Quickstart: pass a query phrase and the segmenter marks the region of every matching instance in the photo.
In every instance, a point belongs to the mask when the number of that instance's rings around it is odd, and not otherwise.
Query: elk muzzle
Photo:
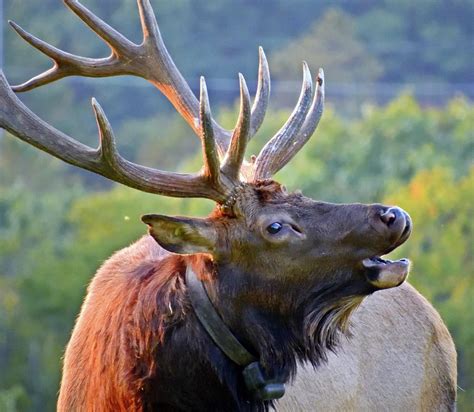
[[[378,289],[384,289],[398,286],[404,282],[408,276],[410,265],[410,261],[405,258],[393,261],[388,259],[384,259],[379,256],[363,259],[362,264],[365,270],[366,277],[369,282]],[[410,216],[402,209],[398,207],[382,207],[377,213],[375,218],[377,226],[382,226],[378,229],[383,231],[387,238],[391,240],[392,244],[381,254],[387,254],[405,242],[410,235],[412,228],[412,222]]]

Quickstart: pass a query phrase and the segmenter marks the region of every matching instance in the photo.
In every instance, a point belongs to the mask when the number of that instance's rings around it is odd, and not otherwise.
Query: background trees
[[[415,261],[410,280],[435,306],[445,319],[458,347],[460,370],[460,411],[474,403],[473,300],[473,223],[474,173],[472,163],[474,151],[473,60],[467,51],[472,42],[473,1],[440,2],[430,1],[292,1],[256,2],[164,0],[154,3],[166,44],[191,85],[198,87],[197,75],[206,74],[214,110],[223,124],[232,127],[236,118],[237,70],[242,71],[254,88],[258,44],[265,46],[275,82],[272,107],[260,132],[251,143],[247,154],[255,153],[287,118],[299,88],[299,74],[300,59],[309,59],[313,71],[321,64],[327,72],[328,107],[316,135],[276,179],[309,196],[330,201],[388,202],[407,208],[414,220],[415,230],[409,242],[398,253]],[[0,410],[53,410],[59,381],[61,355],[92,274],[109,255],[146,232],[138,217],[146,212],[204,215],[213,207],[208,201],[167,199],[116,186],[89,173],[76,170],[6,135],[0,137],[0,372]],[[97,132],[87,100],[94,94],[104,107],[115,128],[122,154],[135,162],[172,170],[195,170],[200,167],[199,141],[150,86],[137,79],[116,78],[106,80],[70,79],[20,96],[40,116],[89,145],[96,146]],[[41,37],[65,49],[90,56],[104,55],[108,50],[56,1],[5,1],[5,14]],[[4,71],[12,82],[19,82],[47,67],[48,62],[6,30]],[[134,1],[83,1],[134,39],[138,39],[138,24]],[[412,86],[411,91],[400,92],[400,84]]]

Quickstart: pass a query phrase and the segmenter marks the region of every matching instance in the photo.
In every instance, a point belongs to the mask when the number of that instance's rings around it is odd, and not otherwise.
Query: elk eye
[[[267,227],[267,231],[271,234],[275,234],[279,232],[282,228],[282,224],[278,222],[274,222]]]

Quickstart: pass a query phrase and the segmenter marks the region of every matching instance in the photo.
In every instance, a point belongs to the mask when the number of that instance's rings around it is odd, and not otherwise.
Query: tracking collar
[[[248,351],[237,339],[217,312],[209,297],[204,285],[197,277],[192,268],[188,266],[186,270],[186,281],[188,293],[194,311],[200,322],[215,343],[227,357],[239,366],[243,367],[242,372],[245,384],[250,393],[257,399],[267,401],[281,398],[285,392],[285,388],[284,383],[265,378],[260,364],[257,358]]]

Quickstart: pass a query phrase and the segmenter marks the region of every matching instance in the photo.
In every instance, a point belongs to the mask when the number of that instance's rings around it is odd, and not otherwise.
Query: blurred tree
[[[0,193],[0,370],[9,372],[0,374],[0,391],[8,390],[4,395],[11,401],[13,395],[18,394],[18,410],[53,410],[55,403],[52,396],[57,390],[60,371],[60,356],[74,316],[70,303],[81,300],[77,293],[83,292],[83,287],[77,288],[78,278],[70,260],[62,260],[73,241],[74,230],[65,219],[73,199],[83,195],[81,188],[58,185],[52,190],[45,190],[40,194],[30,191],[28,185],[16,184],[9,188],[2,187]]]
[[[77,175],[68,172],[75,169],[70,166],[31,146],[26,144],[6,133],[0,137],[0,171],[0,190],[4,188],[7,189],[16,186],[28,187],[29,192],[41,192],[46,187],[50,186],[51,188],[78,184],[80,180]]]
[[[9,372],[0,374],[0,410],[54,410],[55,398],[46,394],[54,394],[57,390],[60,372],[60,357],[75,314],[68,306],[71,299],[80,302],[78,294],[83,288],[78,289],[71,262],[62,259],[74,240],[74,228],[65,220],[74,199],[81,197],[84,192],[77,175],[65,172],[71,167],[7,135],[0,139],[0,227],[0,370]]]
[[[359,121],[344,121],[336,117],[330,110],[326,112],[316,133],[291,164],[280,173],[280,180],[287,182],[288,186],[301,188],[308,195],[334,201],[360,201],[365,202],[378,201],[402,184],[406,184],[418,171],[436,166],[444,166],[452,169],[456,176],[461,176],[467,173],[471,164],[474,151],[474,107],[463,99],[455,99],[443,110],[423,110],[410,94],[404,94],[382,109],[367,105],[364,109],[364,117]]]
[[[157,115],[147,119],[135,120],[131,119],[124,122],[122,126],[117,132],[117,138],[119,145],[119,149],[124,157],[138,163],[157,168],[167,170],[182,170],[183,162],[189,157],[200,151],[200,140],[180,116],[174,115]]]
[[[301,61],[306,60],[311,68],[323,67],[330,77],[331,82],[356,82],[368,83],[376,81],[382,73],[382,67],[375,57],[368,52],[358,38],[355,21],[351,16],[338,9],[329,9],[319,20],[313,23],[307,32],[288,43],[284,48],[279,50],[271,56],[272,72],[279,79],[292,80],[301,76]]]
[[[397,204],[409,211],[414,222],[414,231],[409,241],[393,254],[400,256],[409,256],[414,264],[410,280],[420,291],[439,311],[454,337],[458,349],[459,385],[462,389],[459,392],[459,410],[468,410],[474,403],[474,378],[473,374],[474,362],[474,329],[468,325],[474,325],[473,303],[474,299],[474,221],[472,217],[474,213],[474,166],[464,178],[456,180],[451,169],[437,167],[417,174],[409,184],[396,190],[385,200],[390,204]]]
[[[433,0],[409,1],[385,0],[381,2],[375,2],[369,7],[362,6],[357,12],[357,30],[366,46],[384,65],[384,80],[391,82],[426,81],[447,83],[452,82],[466,83],[474,81],[474,60],[469,52],[459,52],[463,50],[472,50],[474,34],[474,4],[473,0],[437,1]]]

